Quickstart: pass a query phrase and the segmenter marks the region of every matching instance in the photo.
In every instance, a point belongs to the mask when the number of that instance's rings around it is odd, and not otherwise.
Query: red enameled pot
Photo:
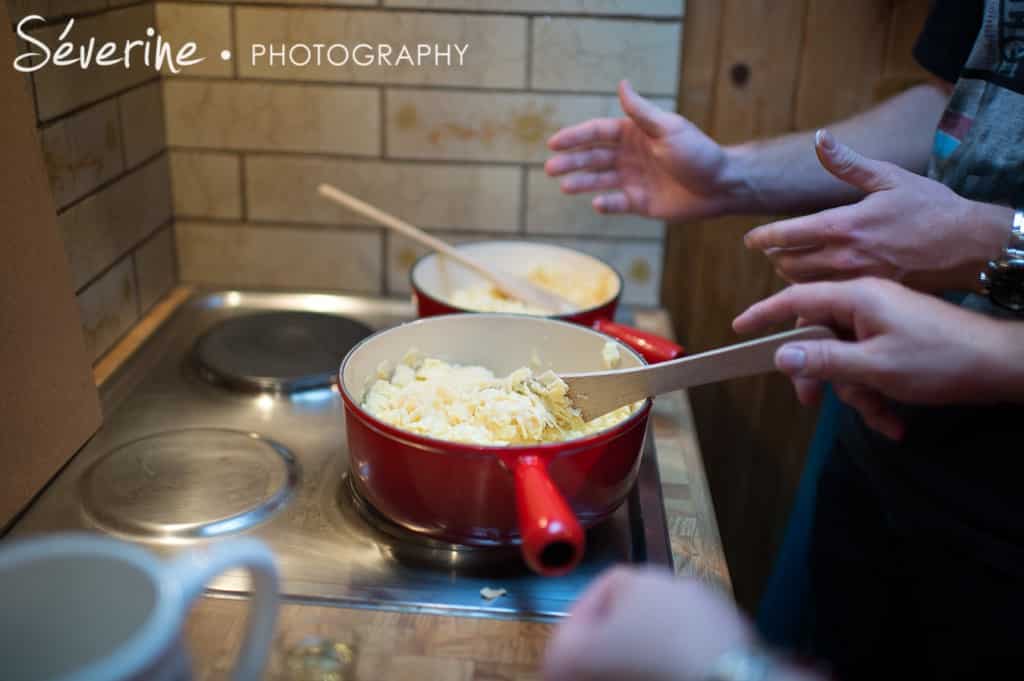
[[[584,326],[540,317],[480,313],[439,316],[415,321],[377,333],[353,348],[344,359],[338,376],[345,409],[352,478],[360,493],[379,511],[404,528],[447,542],[475,545],[520,544],[527,564],[542,575],[558,575],[570,572],[584,555],[584,530],[611,515],[626,498],[636,479],[651,406],[649,399],[629,418],[605,431],[571,441],[525,446],[483,446],[442,440],[415,434],[382,422],[359,406],[382,361],[397,363],[411,348],[452,363],[486,366],[500,376],[540,359],[539,371],[582,372],[604,369],[601,351],[609,338]],[[639,354],[620,345],[621,367],[639,366],[645,362]]]
[[[679,358],[684,352],[682,347],[663,337],[613,322],[622,292],[622,279],[616,270],[602,260],[569,248],[537,242],[506,240],[491,240],[459,244],[455,247],[496,269],[526,277],[537,265],[554,265],[561,271],[571,272],[591,281],[607,282],[608,297],[589,308],[566,314],[548,316],[593,328],[630,346],[652,363]],[[419,259],[410,271],[411,285],[419,317],[458,313],[471,313],[476,311],[456,306],[451,301],[455,291],[478,284],[483,281],[477,274],[435,253],[430,253]]]

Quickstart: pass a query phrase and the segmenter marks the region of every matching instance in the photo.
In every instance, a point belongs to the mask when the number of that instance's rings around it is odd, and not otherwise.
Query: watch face
[[[1003,260],[989,271],[989,294],[992,301],[1004,307],[1017,312],[1024,311],[1024,257]]]

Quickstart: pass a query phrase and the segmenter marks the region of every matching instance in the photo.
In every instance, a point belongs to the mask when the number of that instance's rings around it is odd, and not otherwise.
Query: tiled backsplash
[[[422,249],[316,197],[316,184],[326,181],[454,241],[487,238],[529,238],[567,245],[606,258],[625,275],[627,302],[656,304],[661,276],[664,226],[634,217],[603,217],[592,212],[588,197],[565,197],[543,172],[546,138],[558,128],[593,116],[620,116],[614,87],[622,76],[666,108],[675,105],[684,0],[260,0],[204,2],[140,2],[129,0],[6,0],[13,21],[34,12],[55,20],[40,30],[46,36],[59,30],[68,14],[77,16],[76,33],[117,41],[140,37],[150,25],[174,45],[196,40],[206,61],[177,75],[142,69],[43,69],[31,77],[42,141],[89,343],[95,357],[102,355],[177,280],[227,285],[325,289],[406,296],[408,269]],[[249,58],[252,43],[469,44],[465,66],[268,67]],[[219,58],[225,48],[234,54],[230,62]]]
[[[630,77],[640,91],[674,109],[682,24],[682,0],[407,0],[248,2],[157,3],[161,33],[172,40],[201,39],[208,60],[203,68],[165,77],[164,90],[181,279],[222,284],[325,288],[406,296],[408,269],[422,249],[318,198],[315,187],[326,180],[399,216],[453,240],[526,237],[568,245],[609,259],[626,277],[628,302],[656,304],[661,277],[663,225],[649,220],[594,215],[587,197],[565,197],[543,172],[546,138],[560,127],[594,116],[620,116],[615,90],[619,78]],[[469,44],[465,67],[396,67],[268,66],[265,58],[252,65],[251,44],[413,44],[421,42]],[[235,54],[229,63],[218,58],[223,48]]]
[[[162,90],[157,73],[136,66],[131,69],[103,69],[45,68],[27,77],[36,107],[42,147],[82,317],[87,345],[95,360],[108,350],[176,281],[170,177],[164,134]],[[154,5],[120,0],[6,0],[13,23],[32,13],[56,20],[73,13],[76,17],[76,32],[103,40],[116,40],[143,35],[147,27],[155,25]],[[64,20],[41,27],[37,34],[52,46]]]

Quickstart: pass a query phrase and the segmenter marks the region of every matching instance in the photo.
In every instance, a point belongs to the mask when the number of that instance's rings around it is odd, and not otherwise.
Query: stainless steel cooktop
[[[367,333],[412,319],[413,307],[401,301],[331,295],[222,291],[197,294],[161,327],[102,390],[106,424],[22,515],[9,534],[19,536],[71,529],[86,529],[114,534],[167,554],[183,546],[243,533],[265,540],[278,555],[284,598],[386,609],[520,619],[549,619],[561,616],[597,573],[617,561],[671,563],[652,436],[649,432],[639,480],[628,501],[609,520],[588,532],[587,554],[578,569],[563,578],[543,578],[528,572],[515,549],[479,548],[444,544],[415,535],[390,523],[359,497],[348,483],[343,403],[329,380],[345,347]],[[244,574],[231,572],[212,584],[212,594],[242,594],[249,588]],[[484,587],[505,589],[507,594],[488,602],[480,593]]]

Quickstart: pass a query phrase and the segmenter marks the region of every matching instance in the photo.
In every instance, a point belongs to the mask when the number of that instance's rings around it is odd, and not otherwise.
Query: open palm
[[[593,119],[561,130],[548,141],[549,148],[558,153],[547,161],[544,169],[551,177],[561,177],[561,191],[570,194],[601,192],[593,200],[594,209],[603,213],[632,213],[654,218],[671,219],[689,219],[708,216],[720,212],[724,197],[723,169],[726,156],[722,148],[686,119],[676,114],[664,111],[637,94],[624,80],[619,87],[619,99],[626,117]]]

